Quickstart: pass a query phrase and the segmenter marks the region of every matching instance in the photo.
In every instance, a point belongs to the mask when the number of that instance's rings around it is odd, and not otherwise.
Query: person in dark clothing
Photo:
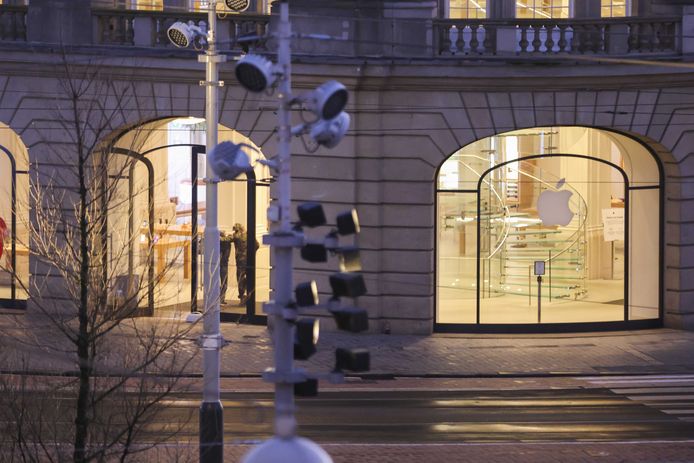
[[[232,242],[232,235],[227,235],[224,231],[220,231],[220,278],[221,282],[220,295],[220,304],[226,304],[226,294],[228,286],[228,269],[231,250]]]
[[[247,252],[248,234],[243,225],[237,222],[233,227],[233,233],[231,239],[234,245],[236,266],[236,274],[238,289],[239,299],[241,303],[245,302],[247,295]],[[255,250],[259,248],[259,243],[255,239]]]

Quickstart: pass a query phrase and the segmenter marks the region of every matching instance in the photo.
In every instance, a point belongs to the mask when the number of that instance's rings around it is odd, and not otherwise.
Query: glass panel
[[[518,161],[494,170],[482,186],[483,207],[482,217],[488,217],[487,224],[481,228],[481,281],[488,286],[481,288],[480,323],[566,323],[623,320],[624,289],[623,280],[623,224],[619,228],[619,217],[623,217],[623,199],[612,196],[615,191],[624,191],[623,181],[612,186],[611,167],[588,159],[568,157],[555,157]],[[519,180],[510,197],[507,184],[516,176]],[[609,237],[603,233],[604,224],[609,227]],[[543,268],[536,275],[536,262]],[[507,225],[493,222],[503,220]],[[538,274],[543,280],[538,284]],[[538,303],[538,291],[542,299]]]
[[[28,248],[29,238],[28,228],[29,210],[29,178],[26,172],[29,170],[27,149],[16,134],[5,125],[0,123],[0,128],[3,128],[0,143],[9,153],[0,152],[0,244],[3,253],[0,259],[0,299],[12,299],[12,273],[14,269],[15,280],[14,285],[15,291],[13,300],[26,300],[28,296],[26,289],[29,284],[29,252]],[[16,193],[15,205],[12,204],[12,159],[15,163],[16,173],[15,177]],[[12,267],[12,237],[14,231],[15,237],[15,268]],[[13,206],[15,210],[16,230],[13,230],[12,215]]]
[[[659,230],[660,204],[660,189],[645,189],[643,190],[631,190],[630,195],[630,232],[629,277],[630,281],[629,314],[630,319],[658,319],[659,293]]]
[[[439,193],[437,206],[438,228],[437,245],[438,259],[437,284],[438,291],[437,306],[437,323],[476,323],[476,289],[477,209],[477,195],[473,193]]]
[[[624,17],[627,15],[628,5],[625,0],[601,0],[601,13],[602,17]]]
[[[486,18],[486,0],[449,0],[449,10],[448,14],[450,18],[457,19],[481,19]]]
[[[568,18],[570,13],[569,4],[570,6],[569,0],[523,0],[516,2],[516,17],[521,18],[536,18],[540,19],[545,18]]]

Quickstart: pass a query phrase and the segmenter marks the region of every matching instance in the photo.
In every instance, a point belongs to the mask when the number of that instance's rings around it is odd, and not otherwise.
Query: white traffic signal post
[[[312,374],[294,367],[294,360],[305,360],[314,352],[318,333],[316,320],[298,317],[302,308],[319,304],[315,282],[301,283],[294,289],[292,274],[293,248],[301,248],[302,257],[311,262],[325,262],[329,252],[339,255],[344,273],[338,273],[330,277],[333,296],[327,306],[333,315],[339,328],[355,332],[368,329],[368,317],[365,310],[352,307],[341,307],[340,297],[356,298],[366,293],[363,277],[354,271],[360,270],[357,248],[353,246],[339,246],[339,235],[353,235],[359,233],[358,217],[353,209],[337,216],[337,228],[317,243],[304,236],[303,227],[318,227],[327,224],[322,207],[316,203],[301,204],[298,211],[299,223],[292,223],[291,197],[291,138],[307,134],[319,145],[331,148],[337,145],[348,129],[351,118],[344,111],[349,94],[343,85],[335,81],[327,82],[311,92],[296,96],[292,94],[290,41],[292,36],[287,0],[279,0],[280,18],[277,32],[278,46],[277,65],[259,55],[246,55],[238,61],[235,71],[238,81],[249,91],[262,92],[274,86],[279,103],[277,132],[279,149],[277,157],[261,162],[270,167],[277,179],[277,199],[267,209],[272,231],[262,241],[272,247],[274,277],[273,300],[263,305],[265,313],[272,317],[275,367],[265,372],[264,379],[275,384],[275,437],[252,449],[243,459],[243,463],[332,463],[328,454],[313,442],[296,436],[295,395],[317,395],[317,378],[325,377],[331,380],[342,379],[342,370],[364,371],[369,369],[369,353],[363,349],[337,349],[335,371],[328,374]],[[291,112],[293,105],[309,111],[315,115],[315,120],[291,127]],[[239,152],[239,145],[210,154],[214,161]]]
[[[319,376],[335,382],[343,378],[342,370],[367,371],[371,361],[366,349],[336,349],[335,371],[327,374],[312,374],[294,367],[294,360],[306,360],[314,353],[318,335],[318,320],[298,317],[302,308],[318,305],[318,294],[315,282],[301,283],[292,291],[292,256],[294,248],[301,248],[301,257],[310,262],[327,262],[328,253],[339,255],[341,271],[329,277],[333,296],[325,306],[331,312],[339,329],[355,332],[368,330],[368,315],[365,310],[352,306],[342,307],[340,297],[355,299],[366,293],[361,267],[358,248],[354,245],[340,246],[340,237],[359,234],[358,217],[353,209],[337,215],[335,228],[319,241],[304,236],[303,227],[316,228],[327,224],[321,204],[307,203],[298,207],[299,223],[293,224],[291,219],[291,137],[307,135],[320,146],[331,148],[337,145],[347,132],[351,120],[345,109],[349,93],[340,82],[328,81],[309,93],[293,96],[291,88],[291,62],[290,41],[292,36],[287,0],[279,0],[280,18],[277,34],[279,47],[277,65],[258,55],[245,55],[238,62],[234,71],[239,82],[247,90],[258,93],[274,87],[279,100],[278,123],[279,153],[274,159],[258,161],[269,167],[277,179],[277,200],[267,209],[272,231],[262,239],[273,250],[274,300],[264,304],[264,312],[272,317],[275,367],[264,373],[265,380],[275,384],[275,437],[252,450],[243,459],[243,463],[332,463],[327,453],[311,441],[297,437],[294,396],[316,396]],[[217,63],[224,61],[215,48],[216,0],[210,2],[209,29],[206,37],[201,29],[192,24],[176,23],[167,30],[170,39],[176,46],[185,47],[195,44],[207,47],[205,55],[200,57],[207,67],[206,94],[207,141],[208,151],[207,208],[205,238],[205,296],[204,331],[200,342],[204,352],[204,388],[200,416],[200,458],[202,463],[221,463],[223,459],[223,415],[219,390],[220,352],[224,342],[219,329],[219,234],[217,224],[217,182],[232,179],[252,169],[246,149],[254,149],[248,145],[229,142],[217,143],[217,88],[223,84],[218,81]],[[314,120],[291,127],[291,112],[293,105],[314,113]],[[247,8],[247,0],[225,0],[227,7],[233,9]]]
[[[220,279],[219,272],[220,238],[218,224],[217,180],[206,179],[206,225],[204,235],[204,262],[203,279],[204,289],[203,334],[200,339],[200,345],[203,350],[203,396],[199,417],[199,432],[200,462],[205,463],[223,463],[223,411],[220,399],[220,358],[224,340],[220,331]],[[226,56],[218,54],[216,37],[217,23],[217,0],[208,0],[208,21],[206,33],[199,27],[191,23],[176,22],[167,29],[167,37],[177,47],[185,48],[193,46],[197,49],[205,48],[205,53],[198,56],[198,60],[205,63],[207,78],[199,83],[206,88],[206,145],[208,154],[216,147],[218,139],[218,88],[225,84],[219,80],[218,64],[226,61]],[[249,6],[249,0],[225,0],[226,7],[236,12],[245,11]],[[211,177],[213,170],[208,155],[207,166],[207,176]],[[189,316],[188,321],[196,321],[202,314],[195,313]]]

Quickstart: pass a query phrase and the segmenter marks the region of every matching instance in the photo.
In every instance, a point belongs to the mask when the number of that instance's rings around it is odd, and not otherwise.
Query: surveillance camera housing
[[[200,28],[192,24],[188,24],[183,22],[177,21],[170,26],[167,31],[167,36],[173,45],[180,48],[188,48],[193,42],[198,41],[205,42],[205,34]]]
[[[272,62],[262,56],[249,54],[240,59],[236,65],[235,70],[236,77],[240,84],[249,91],[259,93],[272,86],[277,77],[273,74],[273,66]]]
[[[330,120],[323,120],[319,121],[312,126],[310,132],[310,137],[319,144],[329,148],[334,148],[342,140],[349,128],[350,124],[350,118],[349,114],[345,112],[342,112],[334,118]]]
[[[332,119],[339,115],[346,107],[348,99],[348,92],[345,86],[339,82],[333,80],[324,83],[310,93],[307,99],[309,108],[313,112],[321,119],[328,120]]]
[[[243,173],[247,173],[253,169],[251,165],[249,156],[243,151],[242,147],[247,145],[241,144],[237,144],[227,141],[219,144],[212,149],[208,156],[208,160],[215,174],[222,180],[232,180]]]

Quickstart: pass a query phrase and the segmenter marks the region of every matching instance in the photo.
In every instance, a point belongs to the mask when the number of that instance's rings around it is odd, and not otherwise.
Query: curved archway
[[[638,141],[616,132],[586,127],[540,127],[513,131],[482,139],[458,150],[439,167],[437,189],[437,219],[436,316],[434,329],[439,331],[566,331],[661,326],[663,317],[662,277],[663,169],[654,154]]]
[[[119,250],[122,243],[131,243],[131,249],[127,268],[122,261],[120,267],[111,265],[111,271],[131,275],[146,274],[142,251],[149,246],[151,278],[154,282],[153,310],[175,309],[184,312],[197,308],[202,298],[202,253],[205,210],[205,125],[202,119],[183,117],[170,117],[146,123],[125,132],[112,142],[111,153],[136,152],[152,164],[153,175],[150,183],[144,165],[134,164],[128,174],[123,176],[122,196],[129,199],[120,203],[120,208],[109,208],[109,247]],[[233,320],[264,321],[264,317],[257,316],[256,301],[267,299],[269,292],[269,250],[263,246],[254,254],[248,247],[244,250],[234,249],[235,258],[226,263],[228,286],[227,303],[222,305],[222,319]],[[219,228],[231,237],[235,223],[254,231],[249,235],[255,239],[267,231],[264,210],[269,202],[269,170],[257,162],[255,170],[245,178],[219,184]],[[233,130],[220,125],[219,140],[254,145],[250,139]],[[123,170],[116,160],[114,172]],[[244,296],[242,301],[234,298],[235,293]],[[258,148],[253,158],[263,156]],[[242,286],[245,275],[248,287]],[[114,241],[115,234],[121,237]]]
[[[7,125],[0,123],[0,271],[0,307],[13,308],[26,308],[30,276],[29,265],[28,233],[29,197],[29,170],[28,151],[18,135]]]

